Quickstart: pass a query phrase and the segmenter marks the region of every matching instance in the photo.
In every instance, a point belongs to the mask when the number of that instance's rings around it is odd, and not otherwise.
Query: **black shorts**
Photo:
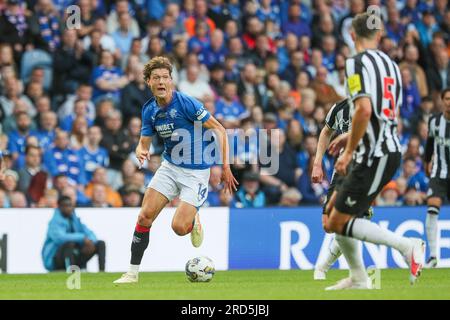
[[[323,214],[325,214],[325,210],[332,196],[334,191],[338,191],[340,186],[341,186],[345,176],[342,176],[336,173],[336,171],[333,171],[332,179],[331,180],[323,206]],[[352,164],[349,165],[349,170],[351,170],[351,168]]]
[[[344,178],[337,194],[335,207],[340,212],[362,217],[369,208],[379,193],[383,188],[393,177],[400,164],[401,158],[401,153],[390,153],[380,158],[375,158],[371,167],[361,164],[355,163],[349,172]]]
[[[449,202],[450,200],[450,179],[443,179],[435,177],[430,179],[429,186],[427,194],[427,198],[438,197],[442,199],[444,202],[446,198]]]

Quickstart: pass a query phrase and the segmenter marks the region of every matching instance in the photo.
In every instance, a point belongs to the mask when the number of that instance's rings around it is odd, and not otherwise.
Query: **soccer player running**
[[[450,88],[446,88],[441,95],[444,108],[443,112],[433,116],[429,119],[429,129],[425,152],[425,168],[427,176],[431,177],[429,185],[427,204],[428,207],[426,219],[426,231],[430,253],[426,266],[428,268],[432,268],[436,267],[438,262],[437,258],[437,221],[441,205],[445,198],[450,199]]]
[[[145,103],[142,109],[142,121],[141,136],[136,151],[136,156],[141,164],[150,158],[149,150],[153,135],[157,132],[164,142],[163,162],[148,186],[145,193],[135,229],[131,246],[131,260],[129,271],[113,283],[120,284],[138,282],[138,271],[144,252],[148,246],[150,227],[164,207],[173,199],[179,195],[181,201],[172,219],[172,227],[176,234],[182,236],[190,233],[193,246],[198,248],[203,240],[203,232],[199,219],[198,210],[207,197],[210,170],[213,160],[203,157],[203,152],[209,143],[203,139],[205,129],[211,129],[216,135],[215,139],[219,145],[223,171],[222,179],[225,190],[230,192],[235,191],[238,183],[232,174],[230,169],[228,155],[228,142],[226,132],[222,125],[209,113],[199,101],[173,89],[172,76],[172,65],[167,58],[159,56],[151,59],[145,66],[143,74],[145,81],[155,96]]]
[[[346,79],[352,104],[352,126],[345,149],[335,164],[336,172],[345,177],[337,193],[335,192],[330,200],[334,205],[326,224],[327,231],[336,233],[336,239],[350,267],[350,277],[340,281],[326,290],[336,290],[352,288],[365,290],[369,287],[360,249],[357,240],[367,241],[375,244],[384,245],[397,249],[405,258],[410,268],[410,282],[414,283],[421,272],[423,264],[425,244],[421,239],[402,237],[362,217],[385,184],[390,181],[400,164],[401,156],[401,148],[397,132],[397,119],[398,109],[402,102],[402,85],[398,66],[385,54],[377,49],[380,41],[382,23],[378,16],[362,13],[353,18],[351,35],[354,41],[357,54],[346,61]],[[351,161],[353,166],[347,170]]]
[[[350,105],[351,101],[347,98],[333,105],[327,114],[325,120],[325,125],[321,131],[316,152],[311,178],[313,183],[321,183],[324,176],[322,166],[323,157],[328,146],[330,154],[337,156],[346,144],[348,136],[348,132],[351,127]],[[334,238],[325,256],[321,261],[317,261],[314,272],[314,280],[326,280],[326,273],[339,257],[342,253],[336,240]],[[341,184],[343,177],[333,172],[325,203],[323,206],[322,223],[324,227],[331,209],[329,200],[336,189]],[[364,216],[369,219],[374,211],[370,207]],[[335,133],[337,136],[329,143]]]

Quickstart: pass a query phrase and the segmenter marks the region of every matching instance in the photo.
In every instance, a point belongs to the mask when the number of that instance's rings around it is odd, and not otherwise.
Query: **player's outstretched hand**
[[[340,175],[345,176],[347,173],[347,168],[349,164],[352,159],[352,153],[351,153],[344,151],[340,157],[338,159],[335,165],[336,173]]]
[[[138,144],[138,147],[136,149],[136,157],[140,163],[141,168],[143,164],[146,159],[149,160],[150,160],[150,152],[147,150],[142,149]]]
[[[237,185],[239,185],[238,181],[237,181],[233,175],[229,166],[224,166],[223,168],[222,177],[222,181],[224,184],[225,192],[227,192],[230,194],[231,194],[235,191],[237,191]]]
[[[313,165],[312,173],[311,175],[311,179],[313,183],[321,183],[323,179],[323,173],[322,166],[320,165]]]

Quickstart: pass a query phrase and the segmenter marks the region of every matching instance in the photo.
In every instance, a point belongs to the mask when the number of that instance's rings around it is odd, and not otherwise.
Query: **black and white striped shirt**
[[[397,132],[397,117],[398,111],[402,103],[402,84],[398,65],[393,61],[384,53],[378,50],[366,50],[346,60],[346,75],[347,87],[351,100],[353,101],[360,97],[366,97],[370,98],[372,107],[372,114],[366,132],[360,141],[354,156],[357,163],[365,163],[368,167],[372,165],[374,158],[379,158],[389,153],[396,152],[400,152],[401,146]],[[354,111],[353,102],[351,105],[351,115]]]
[[[340,101],[333,105],[327,114],[325,120],[325,124],[332,130],[340,134],[345,133],[349,131],[351,127],[350,106],[350,99],[345,99]]]
[[[429,121],[429,128],[428,137],[429,141],[433,144],[433,155],[434,155],[432,167],[431,178],[438,178],[445,179],[450,178],[450,120],[447,120],[442,113],[436,115],[431,117]]]

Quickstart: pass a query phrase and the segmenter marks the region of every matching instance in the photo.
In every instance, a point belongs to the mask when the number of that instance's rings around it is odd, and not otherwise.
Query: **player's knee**
[[[440,208],[440,207],[442,203],[441,199],[438,197],[432,197],[428,198],[427,202],[427,206],[432,206]]]
[[[149,227],[151,226],[153,222],[152,215],[150,214],[146,214],[146,212],[142,210],[138,217],[138,223],[140,226]]]
[[[334,218],[332,215],[326,222],[326,225],[324,229],[329,233],[333,233],[342,234],[342,227],[343,227],[339,220]]]
[[[184,223],[180,221],[173,221],[172,224],[172,228],[177,235],[182,236],[186,235],[187,234],[191,231],[192,227],[192,223]]]

